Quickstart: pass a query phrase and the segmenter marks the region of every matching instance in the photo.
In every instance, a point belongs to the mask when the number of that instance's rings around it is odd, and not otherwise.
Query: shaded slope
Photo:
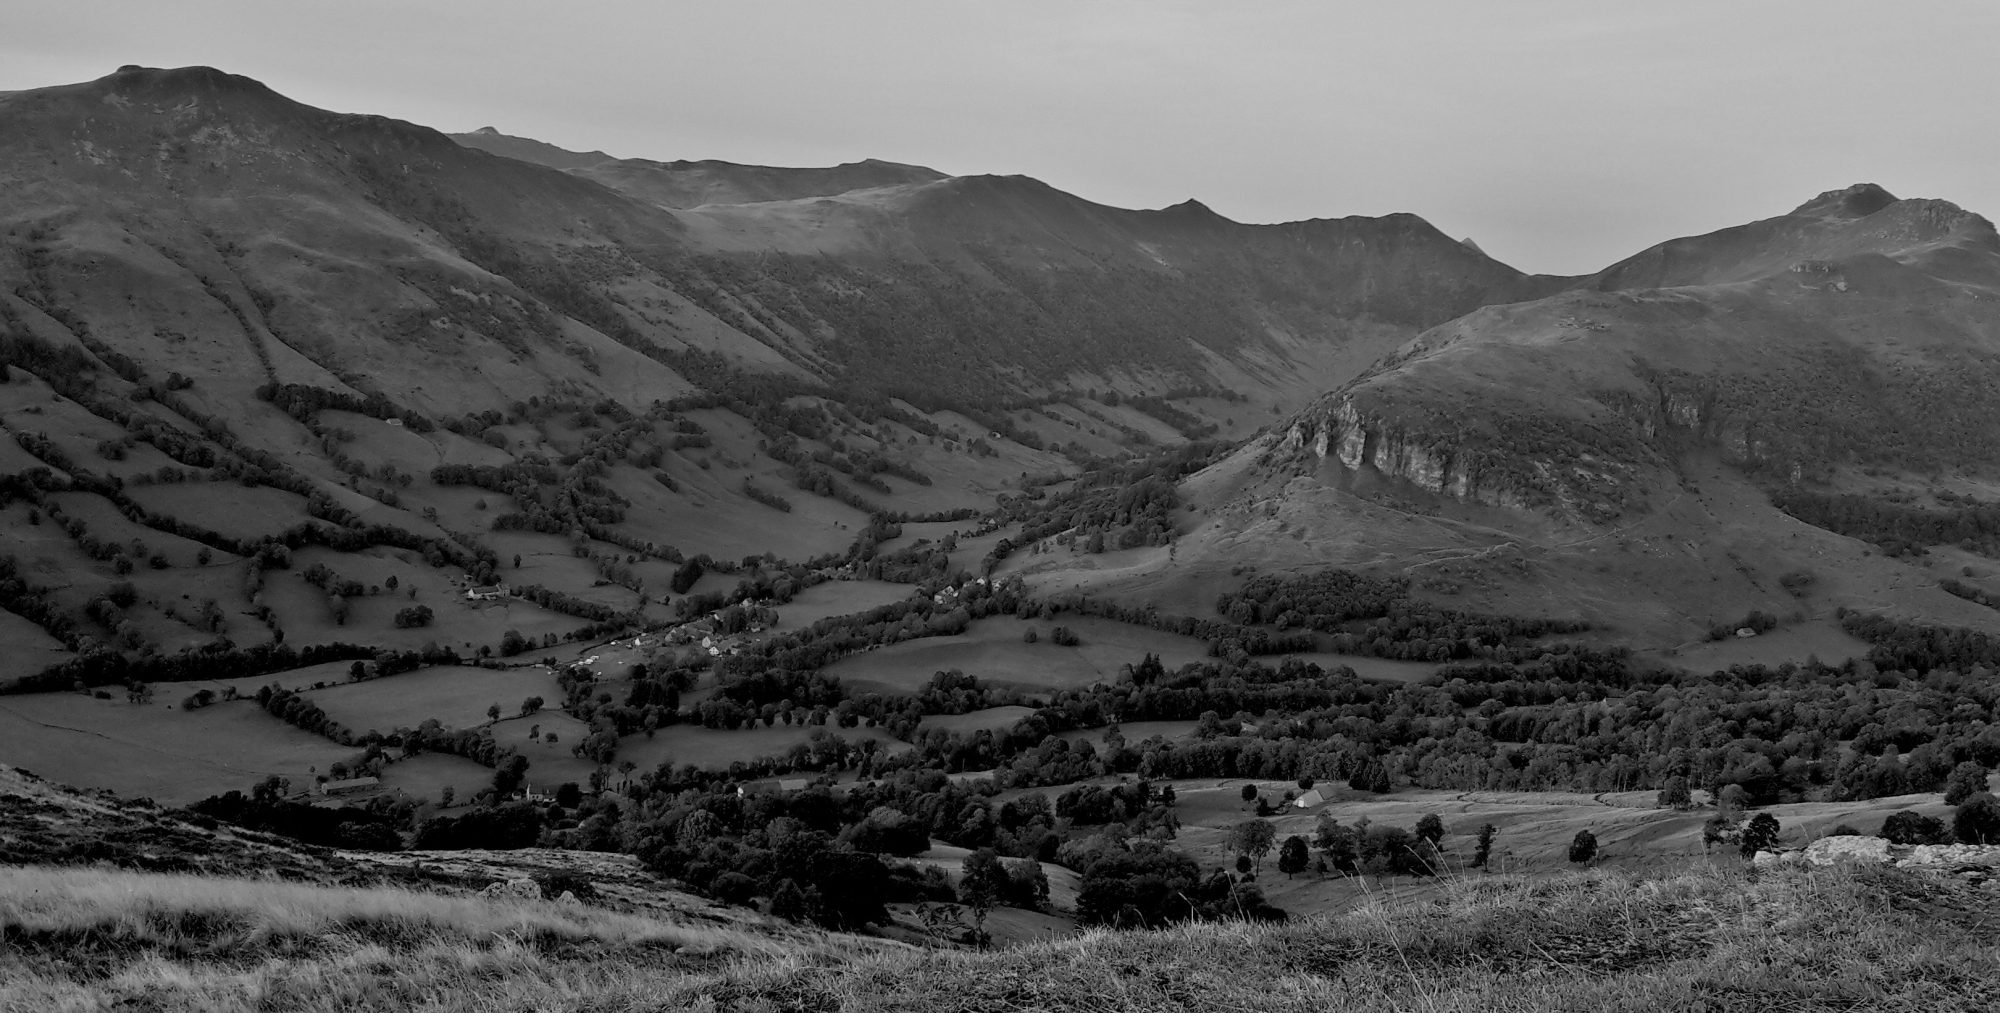
[[[364,375],[386,395],[470,409],[555,393],[639,403],[746,368],[865,394],[977,403],[1113,386],[1135,391],[1223,387],[1267,397],[1320,370],[1322,387],[1346,378],[1339,362],[1378,355],[1390,341],[1488,302],[1513,300],[1548,289],[1405,216],[1247,227],[1191,203],[1152,213],[1102,207],[1020,177],[941,177],[932,170],[875,161],[800,171],[709,163],[608,162],[572,173],[471,149],[436,131],[384,118],[335,114],[293,103],[253,81],[204,68],[123,70],[97,81],[0,98],[0,168],[16,198],[3,220],[8,324],[54,340],[90,340],[156,369],[172,361],[231,375],[239,390],[271,379],[353,387]],[[481,132],[465,141],[563,165],[589,158]]]
[[[1728,460],[1785,481],[1825,477],[1849,463],[1923,472],[2000,464],[2000,420],[1980,407],[1985,392],[2000,388],[2000,244],[1987,221],[1940,201],[1896,201],[1865,186],[1819,198],[1784,218],[1659,247],[1588,281],[1588,287],[1527,304],[1487,307],[1423,335],[1298,418],[1285,443],[1353,468],[1372,467],[1457,498],[1611,520],[1663,480],[1675,454],[1689,447],[1714,447]],[[1628,284],[1640,273],[1653,274],[1670,287],[1642,288]]]

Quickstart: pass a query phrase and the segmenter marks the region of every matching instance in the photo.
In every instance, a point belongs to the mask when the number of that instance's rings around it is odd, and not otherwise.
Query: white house
[[[1303,809],[1312,809],[1324,804],[1325,800],[1320,791],[1316,789],[1310,789],[1300,796],[1292,803],[1295,807]]]

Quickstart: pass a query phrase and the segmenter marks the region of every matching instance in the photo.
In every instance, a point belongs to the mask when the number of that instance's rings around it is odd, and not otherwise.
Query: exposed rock
[[[1771,851],[1758,851],[1753,857],[1752,861],[1754,866],[1761,868],[1802,864],[1805,860],[1804,852],[1794,851],[1775,852]]]
[[[515,900],[519,901],[540,900],[543,896],[541,888],[533,879],[516,879],[496,882],[490,885],[482,892],[482,896],[494,900]]]
[[[1803,852],[1805,862],[1823,867],[1844,862],[1887,862],[1891,859],[1890,842],[1883,838],[1845,835],[1822,838],[1811,843]]]
[[[1918,845],[1896,863],[1899,867],[1938,866],[1975,866],[2000,867],[2000,845],[1945,844],[1941,845]]]
[[[557,904],[569,906],[581,906],[582,902],[572,891],[564,890],[556,900]]]

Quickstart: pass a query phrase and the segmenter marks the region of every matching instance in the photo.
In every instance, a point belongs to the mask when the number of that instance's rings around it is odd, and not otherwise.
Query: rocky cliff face
[[[1297,416],[1279,440],[1280,450],[1317,464],[1329,460],[1350,471],[1368,470],[1406,482],[1428,492],[1462,501],[1524,511],[1541,510],[1586,521],[1605,522],[1616,518],[1637,504],[1639,465],[1630,461],[1613,434],[1551,425],[1548,419],[1535,419],[1517,433],[1496,433],[1438,417],[1410,420],[1367,408],[1350,392],[1323,401]]]

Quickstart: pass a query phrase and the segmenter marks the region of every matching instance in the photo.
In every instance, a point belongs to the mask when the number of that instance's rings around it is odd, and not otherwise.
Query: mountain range
[[[1514,607],[1478,588],[1676,638],[1740,607],[1791,607],[1776,578],[1837,563],[1853,600],[1904,602],[1899,576],[1863,542],[1802,522],[1800,551],[1773,544],[1765,526],[1790,522],[1772,498],[1868,495],[1941,516],[1987,497],[2000,455],[2000,241],[1988,220],[1941,200],[1900,199],[1868,183],[1821,194],[1788,213],[1703,236],[1671,240],[1582,278],[1523,274],[1409,214],[1257,225],[1231,222],[1194,200],[1154,211],[1109,208],[1020,176],[959,176],[878,160],[807,169],[612,158],[485,130],[453,135],[389,118],[319,111],[221,70],[125,68],[93,82],[0,95],[0,323],[15,346],[60,350],[114,391],[181,377],[186,408],[259,442],[275,413],[256,393],[291,384],[437,418],[498,417],[525,403],[646,405],[701,393],[823,406],[835,427],[827,438],[948,473],[952,447],[898,446],[882,411],[950,419],[957,437],[999,439],[1008,468],[1064,474],[1079,462],[1203,436],[1241,441],[1238,451],[1186,483],[1175,553],[1036,561],[1029,574],[1055,585],[1198,599],[1225,565],[1430,567],[1453,559],[1508,560],[1433,587],[1485,607]],[[977,507],[1008,486],[995,471],[918,491],[934,507]],[[1928,590],[1909,609],[1990,625],[1987,611]],[[1538,590],[1502,574],[1522,554],[1545,565]],[[1614,563],[1577,556],[1615,543],[1631,555]]]

